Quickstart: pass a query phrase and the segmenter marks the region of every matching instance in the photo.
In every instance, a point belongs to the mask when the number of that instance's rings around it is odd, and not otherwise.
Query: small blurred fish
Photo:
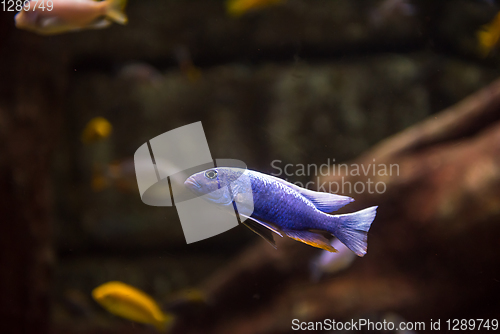
[[[186,289],[181,291],[177,293],[172,297],[171,302],[174,302],[175,300],[180,301],[184,301],[194,303],[206,303],[207,299],[206,294],[202,291],[198,289],[192,288],[188,289]]]
[[[180,69],[183,74],[187,77],[189,81],[193,82],[197,82],[201,77],[201,70],[193,64],[192,58],[190,53],[187,47],[183,46],[178,46],[174,48],[174,55],[178,63]]]
[[[500,11],[489,24],[484,25],[479,29],[477,33],[478,43],[479,52],[482,57],[486,57],[498,46],[500,38]]]
[[[110,122],[106,118],[102,117],[95,117],[89,121],[83,130],[81,135],[81,139],[83,143],[87,144],[108,138],[112,131],[112,126]]]
[[[164,306],[165,309],[171,312],[181,312],[186,309],[205,305],[208,303],[206,294],[202,291],[194,288],[189,289],[181,290],[168,299]]]
[[[338,250],[338,252],[334,253],[327,251],[322,251],[317,257],[312,260],[310,265],[311,275],[311,280],[315,282],[319,281],[319,280],[323,274],[331,274],[336,273],[345,269],[349,267],[356,258],[355,254],[351,252],[348,248],[337,239],[334,239],[331,243],[332,247]]]
[[[374,26],[379,27],[385,22],[390,20],[394,18],[405,16],[411,16],[416,13],[415,6],[408,0],[383,0],[376,8],[371,11],[370,16],[370,21]]]
[[[137,191],[137,181],[135,176],[134,159],[126,159],[122,161],[115,161],[107,165],[94,165],[94,169],[92,175],[92,180],[90,184],[91,187],[94,192],[99,192],[112,187],[124,192]]]
[[[172,315],[163,313],[157,303],[147,294],[127,284],[117,281],[112,281],[99,286],[92,291],[92,298],[112,314],[140,323],[150,324],[156,327],[158,331],[163,332],[172,325],[174,319]]]
[[[94,192],[99,192],[111,187],[113,187],[121,191],[126,192],[132,191],[137,192],[137,183],[133,158],[129,158],[121,161],[115,161],[107,165],[95,165],[93,171],[91,183],[91,187]]]
[[[98,192],[103,191],[109,188],[113,188],[123,192],[132,192],[137,193],[138,189],[138,185],[136,173],[137,169],[141,170],[146,170],[150,167],[152,163],[151,159],[138,160],[133,157],[128,157],[123,159],[114,161],[108,164],[102,164],[98,163],[94,164],[93,169],[91,183],[91,187],[94,192]],[[156,167],[159,172],[167,174],[176,166],[169,161],[162,160],[161,158],[156,158]],[[163,196],[166,194],[160,193],[156,194],[150,193],[148,194],[152,196]]]
[[[239,214],[247,219],[242,223],[276,247],[271,231],[281,236],[281,232],[293,239],[315,247],[333,252],[337,251],[321,233],[325,233],[336,237],[351,250],[359,256],[365,256],[367,247],[367,233],[376,215],[377,206],[371,207],[351,214],[331,215],[326,213],[337,210],[353,201],[350,197],[321,192],[317,192],[299,187],[281,179],[254,171],[225,167],[219,167],[193,174],[184,182],[185,186],[197,195],[206,195],[202,198],[219,205],[232,206],[234,200],[237,204]],[[244,205],[253,206],[252,212],[249,217],[245,213]],[[253,196],[253,204],[248,200],[249,196]]]
[[[143,84],[158,85],[163,79],[163,75],[154,67],[146,63],[140,62],[134,62],[125,65],[121,67],[117,74],[118,78],[133,84],[138,83]]]
[[[109,188],[113,188],[123,192],[132,192],[136,193],[138,191],[138,187],[136,173],[136,168],[146,165],[148,166],[151,164],[151,160],[147,161],[135,161],[133,156],[121,160],[117,160],[107,164],[94,164],[91,183],[91,187],[94,192],[99,192]],[[158,170],[162,170],[162,166],[157,166]],[[167,165],[164,161],[163,166]],[[172,166],[172,164],[168,164],[168,166]]]
[[[52,4],[51,9],[45,6],[40,6],[45,2],[33,0],[24,3],[23,8],[15,17],[15,23],[17,28],[31,31],[43,35],[50,35],[87,29],[99,29],[109,27],[113,21],[120,24],[126,24],[128,20],[124,12],[124,8],[126,4],[126,0],[106,0],[102,1],[84,0],[45,0],[47,5]]]
[[[264,8],[281,4],[285,3],[286,0],[227,0],[226,5],[227,13],[231,16],[238,17],[246,13],[246,12],[259,10]]]

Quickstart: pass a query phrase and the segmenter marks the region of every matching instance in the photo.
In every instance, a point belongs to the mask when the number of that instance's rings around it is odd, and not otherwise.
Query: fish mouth
[[[189,189],[194,192],[199,193],[201,192],[201,186],[194,178],[190,177],[183,183]]]

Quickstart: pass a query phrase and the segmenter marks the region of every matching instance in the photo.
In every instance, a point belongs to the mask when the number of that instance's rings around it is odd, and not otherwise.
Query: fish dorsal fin
[[[303,196],[313,203],[314,206],[319,210],[323,212],[328,213],[335,211],[348,204],[354,201],[354,199],[346,196],[338,195],[330,193],[323,192],[319,192],[300,187],[296,185],[279,178],[269,175],[272,179],[285,185],[300,193]]]
[[[300,193],[312,202],[317,209],[323,212],[328,213],[335,211],[348,204],[355,200],[347,196],[338,195],[330,193],[318,192],[298,187],[298,188],[306,190]]]
[[[338,252],[323,235],[314,232],[308,231],[283,231],[287,236],[295,240],[309,245],[315,247],[326,250],[332,252]]]

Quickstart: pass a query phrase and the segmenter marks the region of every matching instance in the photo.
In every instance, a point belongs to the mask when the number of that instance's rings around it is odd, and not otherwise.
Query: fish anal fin
[[[332,252],[339,252],[330,244],[329,240],[322,235],[321,234],[309,231],[284,231],[285,234],[292,239],[306,244],[314,247],[326,250]]]

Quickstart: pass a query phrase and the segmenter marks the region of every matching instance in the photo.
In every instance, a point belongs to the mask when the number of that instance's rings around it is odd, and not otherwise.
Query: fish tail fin
[[[109,2],[106,14],[107,18],[108,17],[115,22],[123,25],[127,23],[128,19],[124,11],[127,1],[128,0],[108,0]]]
[[[377,205],[369,208],[352,213],[332,216],[337,220],[334,228],[329,231],[331,233],[336,237],[346,246],[358,256],[362,257],[366,254],[367,248],[367,234],[376,215]]]

